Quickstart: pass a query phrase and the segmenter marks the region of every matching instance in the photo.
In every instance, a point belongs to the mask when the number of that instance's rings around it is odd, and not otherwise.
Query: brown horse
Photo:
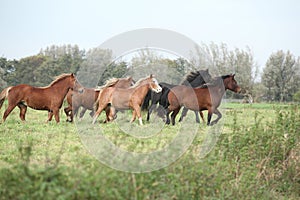
[[[64,99],[66,95],[70,89],[79,91],[83,91],[83,87],[79,83],[76,78],[74,74],[62,74],[55,79],[49,86],[43,87],[34,87],[29,85],[23,84],[18,85],[7,88],[1,92],[0,97],[0,109],[6,97],[8,100],[8,106],[3,116],[3,123],[7,117],[16,106],[18,106],[20,110],[20,117],[22,121],[25,121],[25,115],[27,110],[27,106],[34,109],[39,110],[48,110],[48,118],[47,122],[52,120],[53,114],[57,123],[59,122],[59,110],[61,107]]]
[[[224,75],[226,76],[217,77],[214,79],[212,84],[206,84],[203,86],[197,88],[193,88],[184,86],[177,86],[171,89],[171,91],[168,95],[168,100],[170,105],[169,105],[167,113],[167,124],[171,123],[170,122],[169,115],[172,111],[171,117],[173,126],[175,123],[175,119],[182,106],[195,111],[199,111],[208,110],[208,114],[207,125],[212,125],[217,123],[221,119],[222,115],[217,108],[219,107],[222,98],[224,94],[227,89],[237,93],[241,91],[241,89],[234,78],[235,75]],[[219,117],[211,123],[211,118],[213,113]]]
[[[130,122],[135,121],[137,115],[140,125],[142,125],[141,110],[141,106],[147,93],[150,89],[156,92],[161,92],[162,89],[153,75],[149,75],[151,76],[141,79],[132,86],[126,89],[111,87],[102,89],[99,94],[99,95],[95,104],[96,108],[96,111],[93,118],[93,123],[95,123],[98,116],[99,116],[103,109],[110,105],[118,110],[124,110],[133,109],[133,113],[132,118]]]
[[[80,114],[79,118],[81,119],[84,115],[87,109],[93,111],[89,114],[92,116],[94,115],[93,108],[99,94],[99,91],[104,88],[109,87],[127,88],[133,85],[135,83],[134,82],[131,76],[127,78],[113,78],[106,81],[106,84],[96,89],[92,88],[84,88],[84,91],[81,93],[74,91],[69,91],[67,95],[67,97],[68,107],[64,108],[65,114],[67,115],[67,119],[68,123],[73,121],[73,116],[76,115],[80,107],[82,107],[83,108]],[[110,112],[110,109],[107,109],[106,112]],[[106,114],[109,115],[109,113]]]

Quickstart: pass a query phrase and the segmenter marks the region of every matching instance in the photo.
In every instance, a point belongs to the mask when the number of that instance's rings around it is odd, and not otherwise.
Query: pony
[[[182,106],[195,111],[199,111],[208,110],[207,125],[213,125],[217,123],[221,119],[222,115],[218,109],[222,98],[224,94],[227,89],[232,91],[236,93],[240,93],[241,89],[234,78],[235,74],[230,74],[232,75],[227,75],[219,77],[214,78],[211,84],[206,84],[202,86],[197,88],[193,88],[181,85],[182,86],[177,86],[171,89],[170,93],[168,94],[168,98],[169,104],[166,115],[167,119],[166,123],[169,124],[170,122],[169,115],[172,111],[171,117],[172,121],[172,125],[175,125],[175,119]],[[217,119],[211,122],[212,115],[213,113],[217,115]]]
[[[93,124],[95,123],[97,118],[100,114],[107,106],[111,106],[117,110],[125,110],[132,109],[133,111],[132,116],[131,123],[135,121],[137,115],[140,125],[143,125],[142,121],[141,112],[141,106],[147,93],[150,89],[156,92],[161,92],[162,88],[159,85],[157,81],[152,74],[150,76],[139,80],[132,86],[126,89],[120,88],[111,87],[105,88],[100,91],[99,95],[95,104],[96,109],[93,119]]]
[[[162,82],[158,84],[162,87],[162,92],[158,93],[151,92],[151,95],[147,95],[148,99],[144,100],[148,102],[151,98],[151,105],[149,109],[148,110],[147,116],[147,120],[148,122],[150,120],[150,116],[153,110],[157,108],[157,106],[158,102],[160,106],[162,106],[164,110],[162,112],[165,112],[169,104],[167,98],[171,88],[172,88],[178,85],[174,85]],[[195,87],[201,86],[207,82],[211,81],[212,77],[209,73],[208,69],[204,70],[200,70],[192,72],[189,73],[181,84],[186,86]],[[200,124],[200,120],[198,115],[198,111],[193,111],[195,112],[196,122]],[[187,113],[187,109],[185,109],[185,115],[180,116],[180,122],[186,114]],[[166,114],[165,113],[161,114],[161,110],[158,113],[159,116],[162,117]],[[203,121],[205,121],[202,112],[200,112],[201,117]],[[146,104],[148,103],[143,103]]]
[[[20,119],[25,122],[25,115],[27,110],[27,106],[34,109],[39,110],[48,110],[48,117],[47,122],[52,120],[53,115],[54,115],[56,122],[59,123],[59,110],[61,107],[64,99],[66,95],[70,89],[75,91],[82,92],[84,90],[80,83],[77,80],[74,74],[64,74],[57,76],[55,80],[49,85],[45,87],[34,87],[26,84],[22,84],[14,86],[9,87],[3,90],[0,95],[0,110],[3,103],[6,98],[8,99],[8,106],[4,113],[3,118],[3,123],[7,117],[16,106],[18,106],[20,110]]]
[[[84,92],[80,93],[76,91],[69,91],[66,98],[67,99],[68,107],[64,108],[64,111],[67,117],[67,122],[73,122],[73,116],[77,114],[80,107],[82,107],[83,108],[79,116],[80,120],[84,115],[86,111],[87,110],[91,110],[90,115],[93,116],[94,112],[93,108],[98,96],[101,89],[108,87],[112,87],[127,88],[133,85],[134,81],[131,76],[126,78],[112,78],[106,81],[105,85],[95,89],[96,88],[84,88]],[[107,109],[107,113],[111,110]],[[109,116],[109,113],[106,114]]]

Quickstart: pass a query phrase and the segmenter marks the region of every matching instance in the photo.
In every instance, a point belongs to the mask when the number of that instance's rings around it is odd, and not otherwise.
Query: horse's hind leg
[[[100,104],[97,110],[94,114],[92,123],[95,124],[96,121],[98,117],[98,116],[101,114],[102,110],[106,107],[101,105],[100,107]]]
[[[64,111],[67,117],[67,120],[65,121],[69,122],[73,122],[73,117],[74,113],[73,115],[72,105],[67,106],[69,107],[64,108]]]
[[[25,115],[27,110],[27,106],[22,103],[19,103],[18,106],[20,110],[20,119],[23,121],[25,121]]]
[[[17,105],[13,105],[9,104],[8,108],[5,110],[3,117],[3,123],[5,121],[7,117],[11,112]]]

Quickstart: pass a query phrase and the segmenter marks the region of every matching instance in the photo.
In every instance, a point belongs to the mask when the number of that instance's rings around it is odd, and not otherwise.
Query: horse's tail
[[[96,112],[98,110],[99,104],[99,102],[100,98],[99,100],[100,95],[103,90],[101,89],[97,91],[99,91],[99,92],[98,96],[93,106],[93,110]]]
[[[8,87],[4,89],[0,94],[0,110],[4,102],[8,95],[9,90],[13,87]]]

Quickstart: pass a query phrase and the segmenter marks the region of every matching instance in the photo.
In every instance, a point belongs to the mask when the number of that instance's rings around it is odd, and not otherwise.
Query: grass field
[[[202,123],[196,125],[193,113],[189,112],[183,123],[178,123],[174,126],[166,126],[153,115],[150,123],[144,121],[144,126],[140,127],[137,122],[129,125],[130,113],[119,114],[116,123],[90,125],[91,119],[86,113],[85,119],[75,124],[67,123],[65,115],[61,112],[61,123],[57,124],[53,122],[46,124],[47,112],[29,109],[26,116],[27,123],[21,122],[18,116],[18,109],[14,110],[5,123],[0,124],[0,199],[300,199],[300,113],[299,106],[284,104],[253,104],[223,103],[222,110],[223,117],[216,128],[207,127]],[[163,159],[151,169],[160,168],[146,173],[131,173],[113,169],[102,163],[97,159],[105,159],[106,153],[104,157],[95,157],[93,147],[99,147],[102,143],[98,143],[98,131],[115,145],[129,152],[144,153],[163,150],[181,133],[180,137],[176,139],[176,145],[192,142],[187,151],[166,166]],[[147,160],[136,164],[133,169],[142,169]],[[124,161],[116,166],[129,164]],[[98,122],[105,118],[101,115]],[[4,108],[0,112],[2,118]]]

